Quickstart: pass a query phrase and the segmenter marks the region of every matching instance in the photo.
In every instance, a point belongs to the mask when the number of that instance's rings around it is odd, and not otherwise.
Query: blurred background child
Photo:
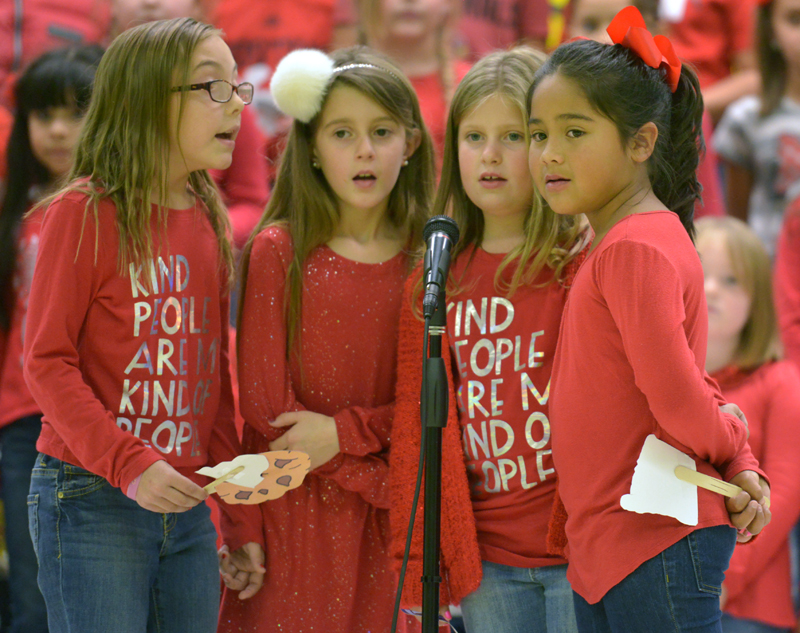
[[[417,0],[411,3],[401,0],[356,0],[359,16],[360,42],[388,55],[401,69],[410,80],[419,100],[421,112],[433,140],[439,168],[444,147],[445,125],[450,100],[457,85],[469,68],[469,63],[455,59],[453,47],[453,32],[460,4],[455,0]]]
[[[709,318],[708,349],[705,368],[718,383],[726,400],[739,404],[749,423],[749,443],[762,468],[770,475],[772,520],[769,528],[750,545],[736,548],[725,576],[722,601],[724,611],[722,623],[724,633],[774,633],[791,631],[797,622],[792,600],[789,535],[800,514],[800,373],[791,362],[778,360],[780,344],[772,296],[771,261],[761,241],[745,223],[735,218],[704,218],[697,222],[696,245],[702,261]]]
[[[724,164],[727,208],[730,214],[748,222],[773,256],[789,193],[800,181],[800,44],[798,20],[800,13],[800,0],[767,0],[760,3],[757,15],[757,50],[762,86],[761,95],[744,97],[730,106],[718,126],[713,139],[714,147]]]
[[[9,169],[0,214],[0,324],[5,342],[0,368],[0,483],[6,519],[6,538],[9,551],[11,620],[9,630],[13,633],[39,633],[47,631],[47,617],[44,602],[36,581],[38,567],[28,528],[27,501],[32,469],[37,455],[36,444],[41,428],[41,409],[34,400],[22,376],[22,355],[28,298],[39,242],[41,213],[24,219],[25,213],[69,173],[84,114],[89,102],[94,74],[103,52],[98,45],[49,51],[37,59],[19,76],[14,87],[15,114],[7,152]]]

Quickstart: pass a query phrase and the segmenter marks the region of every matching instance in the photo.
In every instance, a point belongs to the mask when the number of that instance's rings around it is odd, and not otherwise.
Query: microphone
[[[445,286],[447,279],[450,262],[450,253],[453,246],[459,239],[459,229],[457,224],[451,217],[440,215],[429,219],[424,227],[423,234],[426,245],[426,251],[424,256],[425,294],[423,300],[423,316],[427,318],[432,317],[437,308],[439,293]]]

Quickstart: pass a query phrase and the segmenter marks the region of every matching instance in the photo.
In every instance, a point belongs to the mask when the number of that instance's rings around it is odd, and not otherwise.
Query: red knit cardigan
[[[390,460],[390,516],[391,538],[390,551],[395,567],[399,571],[403,558],[419,459],[419,449],[421,437],[420,396],[422,381],[422,347],[425,325],[412,308],[413,291],[422,278],[422,268],[418,267],[406,281],[399,325],[397,385]],[[442,578],[440,601],[442,605],[459,604],[464,597],[478,588],[482,579],[482,566],[472,505],[455,398],[449,339],[446,332],[442,336],[442,354],[448,378],[448,420],[442,438],[442,486],[440,536],[441,550],[440,573]],[[421,495],[416,515],[402,600],[405,607],[422,605],[423,504]],[[548,553],[564,557],[566,512],[557,491],[548,531]],[[585,248],[565,267],[565,283],[569,287],[589,248]],[[421,298],[417,313],[421,313]]]

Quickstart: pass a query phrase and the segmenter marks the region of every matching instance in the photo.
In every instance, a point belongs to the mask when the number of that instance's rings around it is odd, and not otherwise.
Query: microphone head
[[[457,223],[451,218],[445,215],[439,215],[431,218],[427,221],[424,227],[423,234],[424,240],[427,241],[434,232],[443,232],[451,241],[454,245],[458,241],[460,233]]]

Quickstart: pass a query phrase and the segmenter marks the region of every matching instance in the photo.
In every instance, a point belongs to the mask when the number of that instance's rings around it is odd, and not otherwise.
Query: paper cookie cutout
[[[698,522],[698,498],[696,486],[676,478],[675,467],[682,466],[696,472],[696,464],[692,458],[657,438],[652,434],[647,436],[633,474],[630,493],[622,496],[620,502],[623,509],[642,514],[648,513],[672,517],[687,525],[696,526]]]
[[[205,488],[209,493],[215,492],[221,500],[229,504],[256,504],[269,500],[277,499],[287,492],[301,485],[310,468],[310,459],[307,454],[299,451],[272,451],[264,453],[241,455],[231,461],[198,470],[197,473],[217,478]]]

